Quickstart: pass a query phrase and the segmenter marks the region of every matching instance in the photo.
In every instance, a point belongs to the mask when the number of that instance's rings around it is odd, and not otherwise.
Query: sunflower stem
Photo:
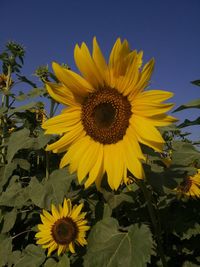
[[[29,232],[33,232],[33,230],[29,229],[31,230],[26,230],[17,234],[11,238],[13,239],[21,235]]]
[[[6,158],[7,150],[5,146],[5,142],[8,128],[7,125],[7,114],[6,114],[1,118],[2,132],[1,138],[2,142],[2,152],[1,150],[2,158],[1,160],[3,164],[4,163],[6,162]],[[8,94],[10,89],[11,73],[11,67],[9,64],[7,72],[7,77],[5,89],[5,94],[3,94],[2,99],[2,107],[7,107],[5,108],[9,109],[9,94]]]
[[[145,199],[147,203],[148,210],[150,217],[154,230],[155,235],[157,243],[157,248],[159,256],[160,256],[163,267],[167,267],[167,263],[165,257],[162,245],[161,235],[161,231],[159,221],[157,218],[152,202],[152,196],[150,191],[148,190],[144,181],[138,181],[138,185],[139,185],[143,193]]]
[[[47,150],[46,152],[46,180],[50,179],[49,178],[50,172],[50,163],[49,165],[50,159],[50,154]],[[53,117],[54,113],[54,111],[55,101],[52,99],[51,98],[50,111],[49,118]]]

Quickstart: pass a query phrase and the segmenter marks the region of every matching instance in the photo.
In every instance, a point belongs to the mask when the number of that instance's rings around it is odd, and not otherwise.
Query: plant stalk
[[[1,153],[2,155],[1,162],[5,165],[6,159],[7,150],[5,146],[5,141],[7,133],[7,114],[5,114],[1,119],[2,130],[1,141],[2,141],[1,145],[3,146],[2,149]],[[2,107],[7,107],[5,108],[9,109],[9,96],[8,94],[10,89],[11,71],[11,66],[8,66],[8,70],[6,83],[5,90],[6,94],[3,94],[2,99]]]
[[[138,184],[140,187],[146,200],[147,204],[148,210],[151,220],[153,226],[156,239],[157,243],[157,247],[159,256],[160,256],[163,267],[167,267],[167,264],[163,249],[162,245],[161,236],[161,232],[160,225],[157,218],[152,202],[151,198],[151,194],[147,188],[145,182],[143,181],[139,181]]]
[[[50,172],[50,163],[49,165],[50,159],[50,155],[49,151],[46,151],[46,180],[50,179],[49,178]],[[55,101],[52,99],[51,98],[50,113],[49,118],[53,117],[54,113],[54,111]]]

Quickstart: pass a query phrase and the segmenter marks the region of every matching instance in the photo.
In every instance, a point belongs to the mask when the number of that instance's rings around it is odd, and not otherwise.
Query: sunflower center
[[[115,119],[115,117],[116,111],[114,106],[110,103],[101,103],[95,107],[94,110],[94,118],[96,125],[100,128],[105,128],[111,126]]]
[[[106,88],[90,94],[85,101],[82,106],[82,122],[85,130],[87,134],[97,141],[103,144],[109,144],[116,143],[123,138],[129,125],[129,120],[131,116],[131,105],[127,98],[121,94],[115,89]]]
[[[77,236],[78,230],[77,226],[74,221],[70,218],[66,218],[68,217],[57,220],[52,227],[52,235],[56,243],[61,245],[65,245],[70,243],[75,240],[76,236]]]

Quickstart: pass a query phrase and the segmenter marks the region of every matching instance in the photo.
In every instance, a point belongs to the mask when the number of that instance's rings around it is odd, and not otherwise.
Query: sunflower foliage
[[[182,132],[181,128],[200,123],[198,118],[194,121],[186,120],[177,126],[162,127],[161,132],[166,142],[165,151],[161,153],[157,153],[143,145],[142,149],[147,161],[143,165],[146,176],[145,181],[129,179],[127,185],[121,184],[117,190],[111,190],[107,182],[104,182],[100,191],[93,184],[86,189],[78,183],[76,173],[70,174],[67,166],[60,169],[59,164],[63,154],[55,154],[45,150],[46,145],[59,139],[57,135],[45,135],[41,126],[44,121],[54,116],[59,108],[59,104],[47,94],[44,83],[49,82],[58,83],[57,79],[47,66],[41,66],[34,72],[38,79],[36,83],[23,75],[25,49],[20,45],[10,41],[0,55],[1,65],[0,84],[1,96],[0,119],[0,138],[1,142],[0,151],[0,267],[7,267],[52,267],[72,266],[95,267],[112,267],[125,266],[129,267],[160,266],[179,267],[200,266],[200,250],[199,246],[200,226],[199,197],[189,197],[184,194],[184,190],[176,190],[183,188],[187,177],[192,177],[200,167],[200,155],[198,147],[190,138],[189,134]],[[73,205],[83,204],[82,212],[86,212],[86,218],[90,228],[86,236],[88,245],[82,246],[75,245],[75,254],[69,250],[59,255],[55,252],[47,256],[47,251],[38,244],[35,236],[41,223],[40,213],[44,210],[51,211],[52,204],[57,207],[62,204],[65,198],[70,199]],[[190,108],[199,108],[199,99],[183,105],[174,111],[179,111]],[[198,79],[195,84],[199,86]],[[62,66],[69,69],[67,65]]]

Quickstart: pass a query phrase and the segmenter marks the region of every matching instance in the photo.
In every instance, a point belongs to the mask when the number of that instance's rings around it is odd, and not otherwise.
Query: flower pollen
[[[63,245],[69,244],[71,242],[75,240],[78,232],[77,226],[76,225],[71,218],[66,218],[63,218],[56,221],[52,227],[52,235],[54,239],[58,244]]]
[[[89,95],[87,98],[82,107],[82,122],[85,130],[94,140],[99,142],[103,144],[111,144],[116,143],[123,138],[129,125],[129,119],[131,116],[131,105],[128,100],[126,96],[124,96],[114,89],[103,89]]]

